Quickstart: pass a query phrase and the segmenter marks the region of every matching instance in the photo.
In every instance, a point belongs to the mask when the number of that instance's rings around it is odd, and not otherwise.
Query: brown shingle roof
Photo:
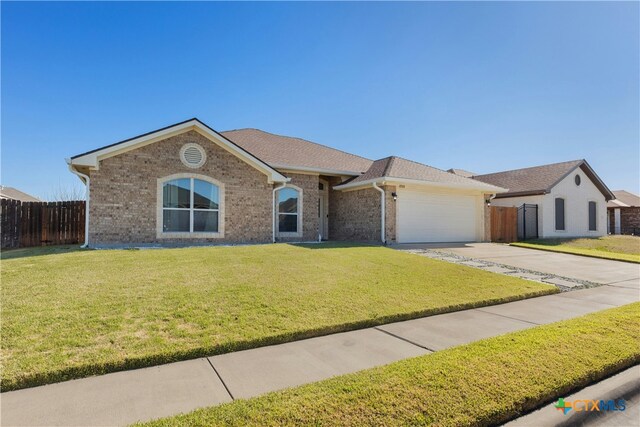
[[[5,186],[0,186],[0,199],[9,199],[21,201],[26,202],[40,202],[41,200],[35,197],[14,188]]]
[[[614,197],[611,192],[595,173],[585,160],[576,160],[571,161],[532,167],[476,176],[472,177],[480,181],[509,189],[509,191],[495,196],[498,198],[511,197],[527,195],[546,194],[561,180],[568,174],[579,167],[589,177],[605,196],[608,200]]]
[[[220,133],[245,150],[251,153],[273,166],[283,168],[283,166],[299,167],[360,173],[366,171],[372,164],[371,160],[299,138],[278,135],[255,129],[240,129]]]
[[[606,207],[614,207],[612,208],[621,207],[640,207],[640,196],[634,194],[624,190],[614,190],[613,193],[615,197],[615,200],[609,201]]]
[[[462,169],[450,168],[452,169],[448,169],[447,172],[455,174],[461,176],[469,178],[474,177],[472,176],[476,175],[475,173]]]
[[[469,184],[477,186],[477,182],[472,179],[461,176],[420,163],[395,156],[385,158],[374,161],[370,168],[363,174],[349,181],[349,185],[368,181],[380,178],[397,178],[446,184]]]

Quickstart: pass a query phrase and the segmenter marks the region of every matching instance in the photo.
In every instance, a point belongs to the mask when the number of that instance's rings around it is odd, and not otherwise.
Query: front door
[[[319,224],[319,232],[321,240],[328,240],[328,186],[328,182],[323,180],[319,180],[319,197],[318,202]]]

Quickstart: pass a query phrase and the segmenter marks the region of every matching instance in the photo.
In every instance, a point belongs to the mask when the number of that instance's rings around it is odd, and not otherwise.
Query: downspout
[[[372,186],[381,193],[381,240],[383,244],[386,244],[385,221],[385,203],[386,201],[385,192],[382,188],[378,187],[377,183],[373,182]]]
[[[280,190],[286,186],[286,183],[282,183],[282,185],[278,187],[274,187],[272,194],[272,243],[276,243],[276,214],[275,195],[276,191]]]
[[[74,174],[78,176],[85,184],[86,188],[85,221],[85,239],[84,243],[80,248],[87,248],[89,244],[89,217],[90,195],[90,178],[88,175],[81,173],[74,169],[72,165],[70,160],[68,158],[67,163],[70,171]]]

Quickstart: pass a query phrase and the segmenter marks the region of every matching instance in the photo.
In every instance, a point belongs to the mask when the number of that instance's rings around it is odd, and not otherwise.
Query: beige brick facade
[[[380,242],[381,212],[380,206],[381,198],[380,192],[372,187],[363,189],[343,192],[331,190],[329,197],[329,236],[333,240],[372,242]],[[397,190],[391,186],[385,186],[385,226],[387,243],[394,243],[396,238],[396,231],[395,202],[390,194]]]
[[[274,185],[268,183],[266,175],[252,167],[236,156],[221,148],[197,132],[191,131],[100,161],[100,169],[90,172],[90,226],[89,241],[91,246],[112,246],[146,244],[238,243],[264,243],[272,241],[272,201]],[[158,179],[180,173],[204,175],[224,184],[224,236],[220,238],[157,238]],[[292,184],[303,189],[302,237],[280,240],[316,240],[318,232],[318,175],[289,175]],[[181,162],[179,154],[181,147],[188,142],[197,143],[205,149],[207,158],[206,163],[198,169],[189,168]]]
[[[300,188],[302,191],[302,232],[300,236],[290,237],[282,237],[276,234],[276,240],[280,242],[301,241],[318,241],[319,227],[318,201],[319,195],[319,175],[311,175],[288,173],[285,175],[291,179],[290,185]]]

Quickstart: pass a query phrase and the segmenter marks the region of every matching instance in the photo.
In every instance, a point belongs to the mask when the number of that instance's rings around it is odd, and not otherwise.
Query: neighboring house
[[[481,241],[488,235],[486,202],[491,196],[507,190],[494,185],[455,175],[426,165],[395,157],[374,161],[302,139],[276,135],[255,129],[243,129],[219,133],[195,118],[168,127],[75,156],[67,160],[70,169],[88,185],[88,245],[97,247],[172,244],[224,243],[251,243],[281,241],[316,241],[320,239],[384,242],[424,242]]]
[[[640,235],[640,196],[631,193],[623,190],[613,191],[615,199],[608,202],[607,206],[609,230],[610,234],[629,234]]]
[[[41,200],[35,197],[16,189],[12,187],[4,186],[0,186],[0,199],[4,199],[15,200],[25,202],[41,202]]]
[[[509,189],[508,192],[497,194],[492,204],[498,206],[520,206],[524,204],[533,204],[538,206],[538,233],[540,238],[553,238],[587,236],[602,236],[607,234],[607,202],[615,197],[612,193],[584,159],[476,176],[472,177],[480,181]]]

